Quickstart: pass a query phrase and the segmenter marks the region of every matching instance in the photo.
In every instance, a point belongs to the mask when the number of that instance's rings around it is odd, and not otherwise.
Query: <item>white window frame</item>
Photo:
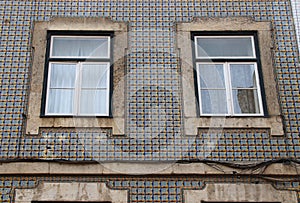
[[[79,62],[75,63],[69,62],[50,62],[49,65],[48,71],[47,92],[46,100],[45,113],[46,115],[59,116],[108,116],[109,114],[109,96],[110,72],[109,70],[110,64],[106,62]],[[69,114],[63,113],[49,113],[48,110],[48,101],[50,89],[51,75],[51,70],[52,66],[51,65],[55,63],[60,64],[75,64],[76,66],[76,70],[74,94],[74,106],[73,113]],[[106,89],[106,110],[104,114],[95,114],[97,113],[91,114],[81,114],[80,111],[80,101],[82,77],[82,70],[83,64],[93,64],[106,65],[106,75],[107,79],[106,82],[106,88],[93,88],[96,89]]]
[[[194,41],[196,64],[196,68],[198,91],[199,107],[201,116],[264,116],[264,110],[263,106],[259,75],[257,61],[250,62],[246,60],[257,60],[257,54],[255,48],[254,35],[200,35],[194,37]],[[259,110],[259,113],[234,113],[234,107],[232,91],[233,89],[231,85],[230,68],[230,64],[253,64],[254,66],[256,80]],[[202,107],[201,94],[199,67],[200,64],[222,64],[223,66],[224,75],[225,87],[227,106],[227,112],[229,112],[225,114],[213,113],[203,113]],[[197,44],[199,38],[250,38],[252,47],[253,56],[240,56],[224,57],[219,56],[215,57],[205,56],[198,56],[198,42]],[[240,61],[235,63],[234,59],[238,59]],[[215,58],[217,60],[222,60],[222,62],[218,61],[214,62]],[[244,61],[240,59],[246,59]],[[250,87],[245,89],[251,89]]]
[[[254,40],[254,36],[248,35],[234,35],[230,36],[224,35],[218,35],[214,36],[195,36],[195,54],[197,59],[256,59],[256,53]],[[251,43],[252,47],[253,56],[237,56],[227,57],[229,56],[224,57],[220,56],[218,57],[200,56],[198,55],[198,51],[197,47],[198,45],[197,43],[198,39],[203,38],[221,38],[219,37],[224,38],[249,38],[251,39]]]
[[[92,36],[82,34],[84,35],[52,35],[51,38],[49,50],[49,63],[48,61],[47,83],[44,114],[46,116],[109,116],[110,114],[110,58],[111,40],[111,36]],[[80,113],[80,98],[82,78],[82,68],[84,64],[93,64],[106,65],[106,88],[92,88],[95,89],[106,89],[106,108],[104,113],[98,113],[86,114]],[[51,72],[52,64],[72,64],[76,65],[76,70],[73,107],[73,113],[50,113],[48,108],[50,87],[51,76]],[[53,50],[53,42],[55,37],[74,38],[82,38],[89,39],[87,38],[101,39],[108,39],[108,49],[107,56],[103,57],[69,56],[53,56],[52,52]],[[85,59],[92,59],[92,62],[88,62],[82,61]],[[77,58],[81,61],[76,61]]]
[[[225,116],[223,115],[230,116],[263,116],[264,114],[263,109],[263,105],[262,100],[261,91],[259,83],[259,78],[258,74],[257,63],[255,62],[203,62],[198,62],[197,64],[196,62],[197,69],[196,67],[197,75],[198,90],[199,98],[199,102],[200,114],[204,116]],[[259,110],[260,113],[256,113],[250,114],[249,113],[245,114],[234,113],[233,98],[232,91],[233,89],[231,85],[230,66],[232,64],[250,64],[254,65],[254,68],[256,80],[258,100]],[[223,66],[224,75],[225,87],[227,106],[228,114],[221,114],[213,113],[209,114],[207,113],[203,113],[202,109],[201,92],[202,89],[200,83],[199,65],[201,65],[202,64],[222,64]],[[250,88],[244,88],[247,89],[252,89]]]

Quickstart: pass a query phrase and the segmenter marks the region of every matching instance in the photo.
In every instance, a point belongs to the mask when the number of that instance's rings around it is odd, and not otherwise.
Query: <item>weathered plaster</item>
[[[125,59],[127,43],[127,24],[114,22],[106,18],[75,18],[67,17],[65,18],[55,18],[46,22],[35,22],[33,32],[32,46],[33,48],[33,58],[31,72],[31,78],[28,105],[28,109],[26,127],[26,134],[35,135],[39,133],[39,128],[42,127],[103,127],[111,127],[114,135],[125,135],[125,104],[124,100],[125,82]],[[72,117],[68,118],[58,117],[40,117],[42,92],[43,87],[46,46],[47,39],[46,38],[48,30],[59,30],[102,31],[114,31],[113,58],[113,74],[112,107],[112,114],[113,118],[83,117]]]
[[[277,190],[269,184],[246,184],[242,183],[234,184],[213,184],[209,183],[203,190],[188,190],[184,191],[184,203],[198,203],[202,201],[209,201],[232,202],[271,202],[292,203],[297,203],[297,191],[291,191]]]
[[[205,128],[215,127],[228,128],[237,128],[241,127],[256,128],[270,128],[272,136],[283,136],[284,134],[282,120],[278,98],[278,93],[276,86],[272,56],[273,41],[272,40],[272,27],[270,22],[257,22],[250,18],[244,17],[228,17],[226,18],[196,18],[193,22],[187,23],[178,23],[176,28],[177,30],[177,46],[180,52],[182,75],[183,101],[183,106],[184,124],[185,122],[184,131],[185,135],[196,135],[198,127]],[[192,46],[191,31],[257,31],[258,37],[261,62],[267,108],[269,116],[267,117],[219,117],[197,117],[197,104],[195,95],[196,89],[193,78],[194,78]]]
[[[37,188],[31,189],[15,189],[15,203],[31,203],[31,201],[108,201],[114,203],[128,203],[127,197],[128,199],[127,190],[113,190],[108,188],[105,183],[86,183],[82,182],[78,183],[79,182],[65,183],[52,183],[40,182]]]

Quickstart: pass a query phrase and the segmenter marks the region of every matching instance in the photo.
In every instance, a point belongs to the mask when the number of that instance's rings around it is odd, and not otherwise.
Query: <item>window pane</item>
[[[196,38],[197,40],[197,53],[198,53],[197,57],[255,57],[253,51],[252,41],[251,37],[225,37],[219,36],[221,37],[206,37]]]
[[[107,88],[107,82],[108,78],[107,77],[107,73],[109,69],[107,64],[88,64],[86,63],[82,65],[82,87],[85,88]]]
[[[81,97],[80,104],[80,114],[107,114],[107,91],[103,90],[82,90],[81,92],[80,99]]]
[[[47,113],[66,114],[71,114],[73,113],[73,109],[74,103],[73,105],[74,97],[74,89],[50,89],[49,92],[47,100],[48,103],[47,108],[48,112]]]
[[[199,63],[198,68],[200,79],[200,87],[201,89],[206,88],[225,88],[224,72],[223,65],[224,64],[200,64]]]
[[[238,90],[233,90],[232,94],[233,96],[233,102],[234,110],[234,114],[256,114],[260,113],[259,105],[258,96],[257,90],[251,89],[236,89]]]
[[[50,88],[72,88],[75,86],[76,74],[76,65],[74,64],[65,64],[51,63],[50,82]]]
[[[231,83],[233,89],[234,88],[255,88],[257,87],[256,80],[255,69],[254,64],[230,64]]]
[[[102,57],[108,58],[108,49],[109,51],[108,42],[108,38],[85,37],[84,37],[53,37],[52,57],[83,57],[104,58]]]
[[[224,90],[202,90],[201,93],[201,105],[202,113],[205,114],[227,114],[228,112],[227,108],[226,91]]]

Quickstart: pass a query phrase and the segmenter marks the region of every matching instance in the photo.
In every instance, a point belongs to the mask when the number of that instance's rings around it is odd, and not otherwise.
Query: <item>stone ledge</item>
[[[212,166],[202,163],[190,163],[186,164],[176,163],[129,163],[131,162],[123,163],[119,162],[109,163],[95,163],[79,164],[44,162],[14,162],[10,163],[0,163],[0,174],[5,175],[21,174],[28,175],[43,174],[58,175],[62,174],[67,175],[79,174],[94,175],[112,175],[116,174],[133,175],[148,175],[152,174],[171,175],[189,174],[206,175],[230,175],[234,174],[245,175],[253,175],[257,174],[262,175],[286,175],[298,176],[297,171],[300,171],[300,164],[290,164],[290,165],[279,163],[275,163],[268,166],[263,170],[240,169],[228,167],[220,164],[214,164]]]

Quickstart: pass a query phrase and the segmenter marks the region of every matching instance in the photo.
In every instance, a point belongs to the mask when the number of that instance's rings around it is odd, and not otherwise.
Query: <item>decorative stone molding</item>
[[[127,190],[115,190],[108,188],[105,183],[87,183],[83,182],[61,183],[52,183],[40,182],[37,188],[31,189],[15,189],[15,203],[30,203],[33,201],[95,201],[100,202],[102,201],[114,203],[127,203],[128,199]]]
[[[297,191],[291,191],[277,190],[269,184],[247,184],[243,183],[237,184],[222,184],[218,183],[218,184],[209,183],[203,190],[188,190],[184,191],[184,203],[198,203],[202,201],[213,202],[270,202],[279,203],[277,202],[286,203],[298,203],[297,196]]]

